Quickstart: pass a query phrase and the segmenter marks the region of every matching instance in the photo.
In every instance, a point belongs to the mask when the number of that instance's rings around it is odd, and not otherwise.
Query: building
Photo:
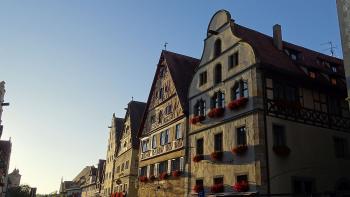
[[[337,4],[338,16],[341,35],[343,54],[345,71],[348,90],[348,101],[350,106],[350,0],[337,0],[336,2]]]
[[[121,193],[126,194],[129,196],[137,196],[137,190],[136,185],[138,181],[138,161],[139,145],[139,141],[137,136],[141,121],[141,119],[145,109],[146,103],[136,101],[132,101],[128,103],[126,111],[122,133],[120,135],[117,144],[117,153],[115,159],[114,184],[114,193]]]
[[[59,196],[64,197],[80,197],[81,195],[81,191],[80,186],[76,183],[72,181],[63,181],[62,179],[60,186],[59,192]]]
[[[82,181],[80,185],[81,189],[81,197],[98,197],[99,195],[99,191],[96,183],[97,179],[97,168],[93,166],[90,166],[88,171],[82,180],[83,182]]]
[[[140,143],[139,172],[140,179],[138,187],[138,196],[164,196],[168,197],[175,196],[185,196],[188,190],[186,182],[187,178],[185,162],[186,155],[185,146],[186,142],[187,114],[187,108],[188,104],[187,95],[188,88],[194,72],[195,67],[199,64],[197,59],[167,51],[162,51],[157,67],[147,102],[145,113],[144,113],[139,132]]]
[[[10,140],[0,140],[0,193],[0,197],[1,197],[5,196],[6,192],[7,184],[7,177],[10,160],[10,159],[12,144]],[[3,130],[2,119],[1,120],[3,110],[3,106],[6,106],[10,104],[4,102],[5,90],[5,82],[1,80],[0,85],[0,139],[1,139],[2,134]]]
[[[107,152],[105,166],[104,172],[103,189],[101,192],[101,196],[111,196],[114,186],[113,178],[114,174],[114,168],[115,168],[114,164],[114,160],[116,155],[117,147],[117,140],[122,132],[123,124],[124,120],[121,118],[116,118],[114,113],[113,115],[109,133]]]
[[[16,169],[16,168],[12,171],[14,172],[9,173],[7,179],[7,188],[16,187],[18,187],[20,185],[21,175],[19,173],[19,169]]]
[[[101,196],[102,191],[103,189],[104,173],[105,164],[106,160],[104,160],[100,159],[97,166],[96,184],[96,187],[98,195]]]
[[[190,117],[189,136],[190,188],[194,188],[190,193],[196,195],[204,190],[206,194],[221,195],[238,195],[251,193],[274,194],[296,194],[350,191],[349,150],[348,143],[350,139],[350,116],[349,109],[345,102],[346,90],[344,68],[341,60],[283,41],[280,25],[273,26],[273,36],[271,37],[237,24],[226,10],[220,10],[210,19],[201,60],[191,83],[189,93],[189,111]]]

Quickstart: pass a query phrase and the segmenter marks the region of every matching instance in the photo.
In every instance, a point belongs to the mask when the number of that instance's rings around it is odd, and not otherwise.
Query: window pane
[[[196,146],[196,154],[198,155],[202,155],[203,153],[203,145],[204,141],[202,137],[201,139],[197,139]]]
[[[220,134],[216,134],[214,137],[214,151],[222,151],[222,133],[218,133]]]
[[[245,145],[247,144],[246,139],[246,128],[244,127],[239,127],[241,128],[237,128],[237,145]]]

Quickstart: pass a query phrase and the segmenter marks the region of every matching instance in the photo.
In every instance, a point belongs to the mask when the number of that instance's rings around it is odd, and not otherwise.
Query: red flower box
[[[222,184],[214,184],[211,188],[211,192],[216,193],[224,192],[224,185]]]
[[[204,159],[204,156],[202,155],[196,155],[195,157],[194,155],[193,162],[198,162]]]
[[[181,171],[180,170],[176,170],[172,172],[172,176],[175,177],[179,177],[181,175]]]
[[[246,145],[239,145],[231,150],[233,151],[231,152],[235,153],[235,154],[240,156],[246,153],[248,149],[248,146]]]
[[[246,181],[241,181],[239,182],[238,182],[233,185],[233,189],[238,192],[247,192],[249,189],[249,183]]]
[[[223,152],[221,151],[215,151],[211,153],[211,158],[214,160],[218,161],[222,160]]]
[[[150,181],[153,181],[157,178],[153,175],[151,175],[149,178]]]
[[[215,118],[222,117],[224,113],[225,109],[221,107],[217,108],[214,108],[209,111],[208,116],[211,118]]]
[[[160,174],[159,177],[160,180],[164,180],[168,178],[168,173],[166,172],[164,172]]]
[[[195,116],[190,119],[191,124],[196,124],[203,121],[204,119],[205,121],[205,116],[199,115],[200,116]]]
[[[290,153],[290,148],[288,146],[284,145],[274,145],[273,147],[273,151],[278,155],[284,157],[288,156]]]
[[[204,189],[203,185],[196,185],[193,187],[193,191],[197,193],[198,193],[204,190]]]
[[[248,98],[244,97],[239,97],[241,98],[232,101],[228,104],[228,108],[232,110],[236,109],[244,105],[248,102]]]
[[[147,182],[148,180],[147,176],[140,176],[139,179],[140,182]]]

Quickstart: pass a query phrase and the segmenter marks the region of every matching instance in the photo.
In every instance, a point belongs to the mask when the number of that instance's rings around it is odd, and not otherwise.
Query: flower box
[[[148,180],[147,176],[140,176],[139,179],[140,182],[147,182]]]
[[[248,98],[244,97],[239,97],[241,98],[232,101],[228,104],[228,108],[232,110],[233,110],[245,105],[248,101]]]
[[[238,182],[233,185],[233,189],[238,192],[247,192],[249,189],[249,183],[246,181],[241,181],[239,182]]]
[[[117,192],[116,194],[115,192],[115,197],[124,197],[124,196],[123,192]]]
[[[172,176],[175,177],[180,177],[181,175],[181,171],[179,170],[174,170],[176,171],[172,171]]]
[[[211,188],[211,192],[215,193],[219,193],[224,192],[224,185],[222,184],[214,184]]]
[[[274,153],[280,156],[285,157],[289,155],[290,153],[290,148],[288,146],[284,145],[274,145],[273,147],[273,151],[276,152]]]
[[[203,185],[196,185],[193,187],[193,191],[197,193],[198,193],[204,190],[204,189]]]
[[[239,145],[234,148],[232,150],[233,153],[240,156],[245,154],[247,152],[248,148],[248,146],[246,145]]]
[[[203,121],[204,119],[205,121],[205,116],[201,115],[197,116],[195,116],[190,119],[191,124],[196,124]]]
[[[215,118],[222,117],[224,114],[225,109],[221,107],[217,108],[213,108],[209,111],[208,116],[211,118]]]
[[[211,156],[212,160],[218,161],[222,160],[223,154],[223,152],[221,151],[215,151],[211,153]]]
[[[204,159],[204,156],[202,155],[195,155],[193,158],[193,162],[198,162]]]
[[[168,173],[166,172],[164,172],[160,174],[159,177],[160,180],[164,180],[168,179]]]

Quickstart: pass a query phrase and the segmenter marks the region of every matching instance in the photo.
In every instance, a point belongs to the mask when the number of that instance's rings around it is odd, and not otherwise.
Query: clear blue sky
[[[295,0],[291,1],[259,0],[178,0],[174,1],[154,0],[141,1],[91,0],[42,0],[22,1],[0,1],[0,80],[6,80],[6,91],[5,99],[12,104],[4,109],[3,118],[4,130],[3,139],[11,136],[13,144],[10,171],[15,167],[19,168],[22,175],[22,182],[38,187],[38,193],[47,193],[58,190],[61,177],[67,180],[72,179],[84,166],[96,164],[99,158],[105,158],[107,145],[108,129],[113,112],[118,116],[124,117],[124,108],[133,95],[135,100],[146,101],[157,62],[165,41],[169,43],[169,50],[199,58],[201,54],[207,26],[213,14],[220,9],[228,10],[237,23],[271,35],[274,23],[282,24],[283,39],[321,52],[329,46],[320,45],[331,40],[337,46],[336,55],[341,56],[340,36],[334,0]]]

